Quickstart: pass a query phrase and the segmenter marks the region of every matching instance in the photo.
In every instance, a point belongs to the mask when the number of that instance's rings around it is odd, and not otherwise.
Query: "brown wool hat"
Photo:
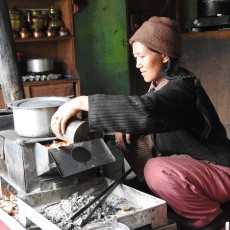
[[[179,59],[181,55],[181,44],[182,42],[180,30],[179,26],[176,21],[166,17],[161,17],[153,16],[155,17],[151,17],[148,21],[145,21],[142,25],[134,34],[130,39],[129,42],[131,45],[136,41],[141,43],[147,47],[155,50],[165,54],[172,58]]]

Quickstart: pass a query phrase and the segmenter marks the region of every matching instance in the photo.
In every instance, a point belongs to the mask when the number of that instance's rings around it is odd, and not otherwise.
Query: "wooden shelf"
[[[17,43],[22,43],[37,42],[51,42],[56,41],[69,40],[73,38],[75,36],[70,35],[70,36],[61,37],[55,36],[57,37],[50,37],[34,38],[24,38],[26,39],[16,38],[15,41]]]
[[[48,96],[56,96],[73,97],[77,95],[80,95],[80,86],[79,79],[61,79],[57,80],[36,81],[23,82],[25,98],[37,97]],[[5,108],[5,106],[3,98],[1,86],[0,87],[0,109]]]
[[[219,38],[217,39],[224,38],[230,38],[230,30],[220,30],[216,31],[207,31],[199,32],[195,33],[195,32],[188,33],[184,33],[182,34],[183,38]]]
[[[40,85],[44,85],[45,82],[46,85],[55,84],[71,83],[77,82],[80,79],[59,79],[57,80],[53,80],[37,81],[29,81],[23,82],[24,86],[31,86]]]
[[[64,79],[40,81],[23,82],[25,98],[45,96],[66,96],[71,97],[80,95],[80,83],[75,61],[75,47],[73,19],[73,4],[72,0],[23,0],[7,0],[9,6],[17,6],[18,9],[24,10],[50,9],[52,5],[55,9],[60,11],[60,16],[66,27],[70,32],[70,36],[58,37],[60,36],[53,37],[33,38],[33,37],[24,39],[18,38],[15,39],[16,52],[22,53],[22,59],[19,64],[21,75],[27,75],[26,66],[26,60],[33,58],[52,58],[54,61],[54,72],[62,75],[63,76],[67,75],[71,76],[71,79]],[[2,92],[2,88],[0,86],[0,108],[5,108]]]
[[[50,96],[64,96],[73,97],[80,94],[79,89],[79,80],[77,79],[61,79],[57,80],[37,81],[25,82],[23,83],[25,96],[27,98],[33,97]]]

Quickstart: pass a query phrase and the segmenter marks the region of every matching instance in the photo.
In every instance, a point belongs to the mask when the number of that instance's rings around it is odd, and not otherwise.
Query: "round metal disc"
[[[90,160],[91,158],[91,153],[86,149],[82,147],[75,147],[72,151],[72,155],[73,159],[79,162],[86,162]]]

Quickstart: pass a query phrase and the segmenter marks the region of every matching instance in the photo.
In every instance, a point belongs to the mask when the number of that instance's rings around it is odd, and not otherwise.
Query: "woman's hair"
[[[178,69],[178,65],[179,61],[178,59],[174,59],[169,57],[169,59],[164,65],[162,70],[162,74],[166,76],[166,77],[169,76]]]

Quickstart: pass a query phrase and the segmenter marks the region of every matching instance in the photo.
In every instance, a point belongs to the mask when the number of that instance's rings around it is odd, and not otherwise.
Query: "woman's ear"
[[[167,63],[169,59],[169,56],[165,54],[162,54],[163,62],[163,63]]]

